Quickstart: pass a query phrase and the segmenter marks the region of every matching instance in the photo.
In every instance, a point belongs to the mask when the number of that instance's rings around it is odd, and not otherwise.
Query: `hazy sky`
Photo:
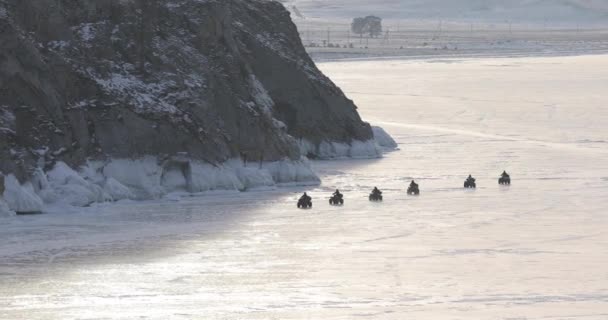
[[[459,20],[482,20],[498,22],[508,20],[515,22],[534,23],[577,23],[608,24],[608,0],[284,0],[288,6],[295,5],[306,17],[348,17],[367,14],[377,14],[389,19],[438,19],[436,18]]]

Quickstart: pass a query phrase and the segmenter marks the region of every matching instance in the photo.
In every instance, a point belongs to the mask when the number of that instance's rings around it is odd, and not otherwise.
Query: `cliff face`
[[[317,145],[329,141],[349,144],[355,140],[366,141],[373,138],[369,125],[361,121],[354,105],[333,83],[318,70],[306,53],[288,13],[279,2],[260,0],[41,0],[36,1],[0,0],[0,172],[14,173],[21,178],[29,177],[37,166],[50,168],[59,160],[76,167],[89,159],[134,158],[150,155],[162,157],[187,154],[191,158],[217,164],[246,153],[250,159],[278,160],[283,158],[300,159],[298,140],[304,139]]]

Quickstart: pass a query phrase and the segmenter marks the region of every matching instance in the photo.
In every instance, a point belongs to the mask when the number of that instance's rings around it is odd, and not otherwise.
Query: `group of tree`
[[[369,15],[371,16],[354,18],[351,24],[351,31],[356,34],[360,35],[361,37],[365,34],[369,34],[369,36],[373,38],[381,35],[383,31],[382,28],[382,19],[378,17]]]

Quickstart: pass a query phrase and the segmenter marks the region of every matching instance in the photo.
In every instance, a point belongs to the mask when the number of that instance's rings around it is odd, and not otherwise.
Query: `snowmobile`
[[[308,209],[312,208],[312,200],[309,198],[300,198],[297,204],[297,207],[303,209]]]
[[[466,179],[464,183],[464,188],[471,189],[475,189],[476,187],[476,180],[470,176]]]
[[[407,190],[407,194],[410,195],[419,195],[420,193],[419,187],[418,184],[412,183],[410,185]]]
[[[378,202],[383,201],[383,197],[381,192],[379,191],[375,191],[378,189],[375,189],[369,196],[369,201]]]
[[[343,195],[339,194],[334,194],[329,200],[329,204],[332,205],[343,205],[344,203]]]
[[[498,181],[500,185],[509,185],[511,184],[511,180],[509,175],[508,175],[505,170],[501,176]]]

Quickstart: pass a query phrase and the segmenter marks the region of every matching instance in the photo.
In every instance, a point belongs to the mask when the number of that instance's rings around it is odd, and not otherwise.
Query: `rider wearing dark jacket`
[[[377,195],[382,195],[382,191],[381,191],[376,187],[375,186],[372,192],[372,194]]]
[[[505,169],[501,175],[501,177],[506,178],[510,178],[510,176],[506,171]]]
[[[410,188],[417,188],[420,186],[413,180],[412,179],[410,186]]]
[[[338,189],[336,189],[336,190],[333,194],[333,196],[337,197],[338,199],[342,199],[343,197],[343,193],[342,195]]]
[[[301,200],[310,201],[311,199],[311,197],[307,195],[307,193],[305,192],[300,199]]]

